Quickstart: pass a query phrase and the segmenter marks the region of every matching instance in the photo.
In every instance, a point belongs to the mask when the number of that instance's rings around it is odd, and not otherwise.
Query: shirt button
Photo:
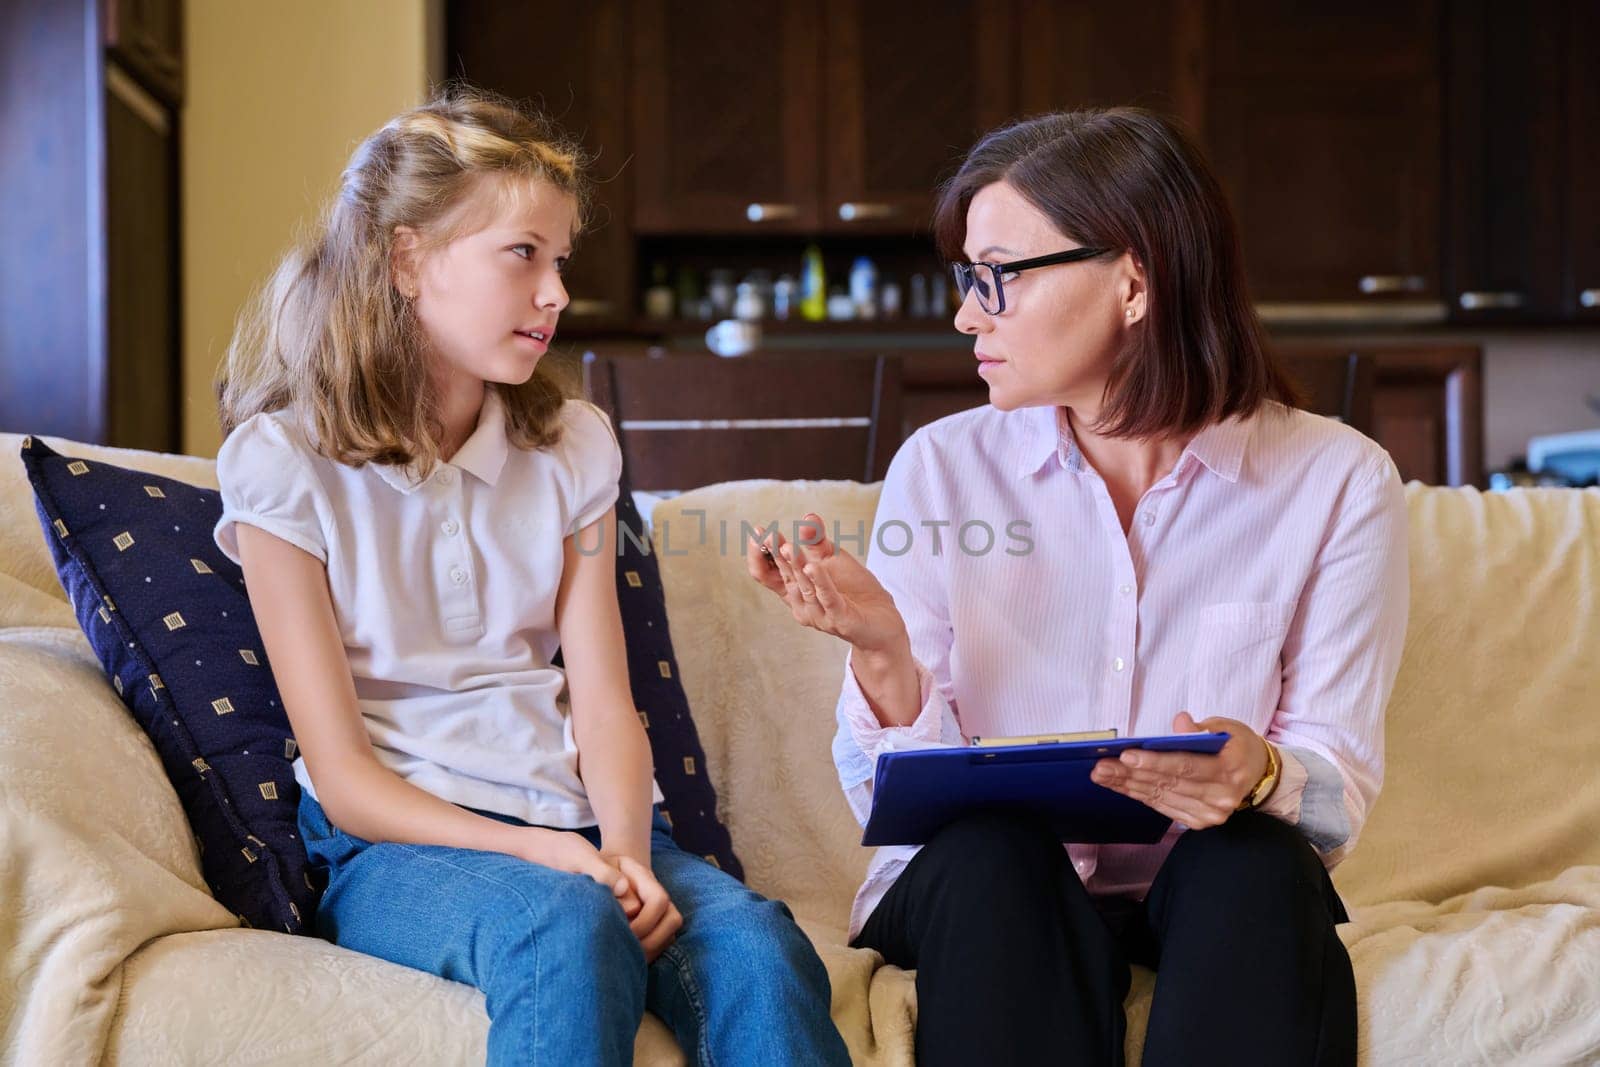
[[[1153,525],[1156,520],[1154,513],[1148,511],[1143,514],[1142,519],[1143,523],[1147,526]]]
[[[453,520],[446,520],[441,523],[440,528],[445,535],[452,536],[456,534],[459,528],[458,524]]]
[[[1122,657],[1116,657],[1113,661],[1112,665],[1114,671],[1121,672],[1124,670],[1126,665]]]
[[[1130,595],[1132,591],[1132,586],[1128,584],[1124,584],[1119,587],[1119,593],[1124,596]]]
[[[441,484],[446,485],[452,484],[454,480],[454,472],[450,467],[445,467],[440,470],[438,477]]]
[[[449,576],[452,582],[458,585],[464,584],[467,580],[467,574],[461,567],[452,567],[449,572]]]

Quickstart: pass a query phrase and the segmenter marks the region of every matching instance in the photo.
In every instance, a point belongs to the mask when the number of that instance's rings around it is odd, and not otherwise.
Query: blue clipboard
[[[1064,843],[1151,843],[1162,839],[1172,820],[1142,803],[1094,783],[1089,776],[1096,762],[1131,748],[1216,754],[1228,740],[1228,733],[1192,733],[1162,736],[995,747],[937,748],[883,753],[876,763],[872,808],[861,842],[865,846],[922,844],[951,820],[981,811],[1012,812],[1045,819]]]

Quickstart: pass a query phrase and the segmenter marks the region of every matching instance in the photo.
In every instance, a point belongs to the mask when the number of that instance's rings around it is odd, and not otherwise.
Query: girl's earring
[[[1135,313],[1134,309],[1130,308],[1126,310],[1126,315],[1127,319],[1131,322],[1135,317]]]

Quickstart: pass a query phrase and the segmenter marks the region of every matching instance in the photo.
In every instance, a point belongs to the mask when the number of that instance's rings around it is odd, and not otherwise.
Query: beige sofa
[[[1360,988],[1362,1053],[1365,1063],[1600,1063],[1600,492],[1550,491],[1495,495],[1411,486],[1412,610],[1406,653],[1389,715],[1389,780],[1360,845],[1335,878],[1356,919],[1344,929]],[[0,997],[7,1062],[20,1064],[481,1063],[487,1020],[475,990],[305,938],[245,929],[207,894],[186,820],[150,746],[104,680],[54,577],[17,456],[21,438],[0,434],[0,952],[5,971]],[[720,521],[736,544],[739,519],[791,519],[810,509],[847,524],[871,519],[878,487],[846,483],[745,482],[701,489],[658,506],[655,526],[679,661],[729,827],[754,887],[788,901],[825,958],[833,983],[833,1014],[858,1063],[910,1063],[915,1009],[912,977],[842,943],[848,903],[868,858],[834,779],[828,748],[844,649],[829,638],[796,629],[778,604],[746,578],[736,552],[720,553]],[[215,485],[210,461],[51,443],[61,451]],[[683,1063],[666,1029],[648,1017],[638,1039],[639,1063]],[[1154,978],[1138,973],[1128,1002],[1130,1062],[1136,1062]]]

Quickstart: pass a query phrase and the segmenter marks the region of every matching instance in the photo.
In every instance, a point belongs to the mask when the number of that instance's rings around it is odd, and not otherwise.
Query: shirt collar
[[[1230,482],[1237,482],[1241,471],[1245,451],[1251,436],[1254,420],[1234,417],[1208,425],[1200,430],[1185,449],[1215,474]]]
[[[1054,455],[1066,469],[1081,470],[1084,464],[1063,408],[1059,406],[1025,408],[1020,414],[1022,421],[1021,438],[1016,473],[1019,478],[1034,474]]]
[[[474,431],[451,459],[436,466],[434,476],[445,466],[459,468],[491,486],[495,485],[503,469],[509,453],[503,402],[494,388],[487,388]],[[377,473],[391,487],[404,494],[410,494],[423,483],[414,464],[401,467],[392,465],[374,464]]]
[[[1083,471],[1084,463],[1064,408],[1057,406],[1025,408],[1016,476],[1024,477],[1034,474],[1054,455],[1067,470]],[[1252,433],[1254,419],[1232,418],[1205,426],[1194,436],[1185,450],[1214,473],[1230,482],[1237,482],[1241,470],[1244,454]]]

